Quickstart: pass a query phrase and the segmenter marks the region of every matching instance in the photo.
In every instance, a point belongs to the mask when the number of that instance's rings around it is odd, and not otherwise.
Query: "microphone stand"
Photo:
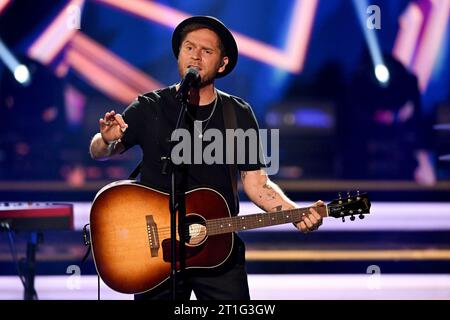
[[[184,200],[184,192],[180,192],[183,198],[183,203],[179,204],[179,197],[177,197],[177,183],[176,170],[177,166],[173,163],[170,157],[174,146],[174,141],[170,140],[170,153],[168,157],[162,157],[163,163],[163,168],[162,173],[167,175],[167,167],[170,167],[171,182],[170,191],[169,208],[171,217],[170,221],[171,229],[171,255],[171,290],[172,300],[176,301],[176,289],[177,285],[176,283],[177,245],[176,237],[177,233],[177,216],[176,214],[178,208],[179,212],[179,218],[178,216],[179,223],[183,222],[185,213],[179,211],[185,211]],[[181,107],[175,128],[175,130],[179,129],[185,116],[188,103],[188,91],[184,91],[177,94],[177,98],[181,101]],[[181,245],[185,235],[180,235],[180,247],[178,251],[181,252]],[[179,226],[178,230],[184,230],[184,226]],[[180,266],[182,265],[181,254],[180,255]]]

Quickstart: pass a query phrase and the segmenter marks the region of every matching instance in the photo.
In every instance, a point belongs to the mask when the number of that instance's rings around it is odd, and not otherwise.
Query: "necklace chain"
[[[186,112],[193,122],[194,129],[199,133],[198,138],[201,139],[203,138],[203,133],[208,125],[210,120],[212,117],[215,111],[217,105],[218,97],[217,93],[216,91],[216,96],[213,108],[210,115],[205,119],[203,120],[198,120],[193,117],[189,112],[187,109]],[[199,123],[201,128],[201,124],[204,122],[206,122],[205,126],[199,130],[197,125],[195,124],[198,123]]]

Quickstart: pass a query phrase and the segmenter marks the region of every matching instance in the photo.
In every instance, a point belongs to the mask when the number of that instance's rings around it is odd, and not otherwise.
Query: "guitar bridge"
[[[158,251],[160,247],[159,242],[158,231],[156,223],[155,223],[152,215],[148,215],[147,217],[146,215],[147,232],[150,246],[151,257],[157,257],[158,255]]]

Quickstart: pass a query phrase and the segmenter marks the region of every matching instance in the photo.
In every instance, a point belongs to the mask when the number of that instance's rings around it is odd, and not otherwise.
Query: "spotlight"
[[[3,42],[0,38],[0,59],[6,66],[14,75],[14,79],[24,86],[30,84],[31,80],[30,73],[27,67],[23,64],[19,63],[18,59],[17,59],[9,49]]]
[[[375,75],[378,81],[382,84],[386,84],[388,83],[390,78],[390,74],[388,68],[383,64],[377,64],[374,69]]]
[[[16,66],[14,70],[14,76],[16,80],[20,83],[24,85],[26,85],[30,83],[30,73],[28,69],[25,65],[21,64],[17,66]]]

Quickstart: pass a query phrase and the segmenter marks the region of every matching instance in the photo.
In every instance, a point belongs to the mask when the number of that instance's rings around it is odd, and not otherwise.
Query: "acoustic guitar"
[[[98,274],[107,285],[114,290],[122,293],[133,294],[151,291],[169,279],[171,270],[171,256],[169,195],[131,180],[123,180],[109,184],[98,192],[93,202],[90,214],[90,233],[93,257]],[[219,192],[208,188],[199,188],[185,193],[186,214],[183,231],[178,225],[177,248],[177,257],[182,253],[183,266],[178,259],[177,270],[197,268],[214,268],[223,264],[231,254],[234,242],[234,232],[300,221],[308,212],[309,207],[265,213],[236,216],[231,216],[227,203]],[[315,208],[322,217],[343,218],[349,216],[352,221],[357,214],[361,219],[370,212],[370,202],[367,194],[358,194],[335,200],[325,206]]]

